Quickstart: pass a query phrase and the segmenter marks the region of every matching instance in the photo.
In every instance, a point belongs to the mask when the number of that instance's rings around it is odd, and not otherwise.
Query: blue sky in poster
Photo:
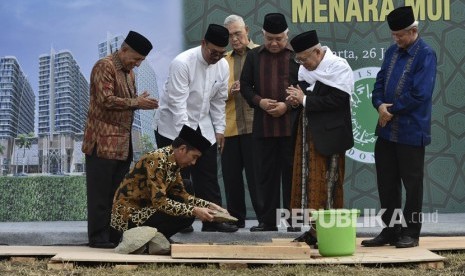
[[[126,36],[129,30],[135,30],[146,36],[153,44],[154,48],[147,58],[157,74],[159,89],[165,81],[170,61],[182,50],[183,41],[182,20],[182,1],[178,0],[62,0],[0,0],[0,19],[1,33],[0,56],[16,56],[24,72],[27,76],[36,94],[38,85],[38,62],[40,54],[49,54],[52,47],[57,51],[66,49],[71,51],[85,77],[89,80],[91,68],[98,58],[98,43],[104,41],[108,33]]]

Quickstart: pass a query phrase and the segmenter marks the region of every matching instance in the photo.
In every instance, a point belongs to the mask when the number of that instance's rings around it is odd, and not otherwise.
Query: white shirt
[[[177,137],[180,132],[183,125],[187,125],[195,130],[199,127],[204,137],[209,140],[212,144],[216,143],[216,138],[215,133],[224,134],[225,126],[225,102],[228,96],[229,65],[225,59],[219,60],[216,64],[208,65],[202,55],[201,46],[199,46],[185,51],[180,54],[171,62],[168,76],[155,118],[155,127],[161,135],[173,140]]]

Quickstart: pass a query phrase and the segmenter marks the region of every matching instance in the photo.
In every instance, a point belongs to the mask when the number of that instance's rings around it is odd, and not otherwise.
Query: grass
[[[397,265],[370,266],[356,265],[352,266],[340,265],[265,265],[234,269],[226,267],[220,267],[217,265],[193,265],[171,264],[149,264],[139,265],[137,269],[129,271],[117,268],[111,265],[106,264],[102,265],[78,263],[73,268],[60,270],[47,270],[47,264],[50,259],[40,259],[29,262],[15,262],[5,259],[0,261],[0,275],[5,276],[15,275],[40,276],[44,275],[91,276],[130,275],[138,276],[147,275],[168,275],[172,276],[215,275],[232,275],[236,276],[241,275],[269,275],[278,276],[307,275],[367,275],[371,276],[384,275],[389,276],[402,275],[413,275],[417,276],[438,275],[444,276],[453,275],[465,275],[465,251],[457,252],[439,252],[438,254],[447,258],[444,263],[444,268],[440,269],[434,269],[422,268],[415,264]]]

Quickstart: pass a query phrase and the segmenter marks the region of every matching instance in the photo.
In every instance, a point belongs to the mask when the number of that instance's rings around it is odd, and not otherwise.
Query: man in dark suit
[[[350,109],[351,94],[354,87],[353,72],[346,60],[337,56],[326,46],[320,46],[316,31],[312,30],[301,34],[291,40],[291,45],[296,53],[295,61],[301,65],[299,69],[299,85],[287,88],[288,99],[293,106],[302,105],[303,111],[297,133],[296,140],[291,206],[292,208],[329,209],[343,208],[343,191],[345,151],[351,148],[354,144]],[[300,237],[311,243],[316,243],[315,232],[311,230]]]

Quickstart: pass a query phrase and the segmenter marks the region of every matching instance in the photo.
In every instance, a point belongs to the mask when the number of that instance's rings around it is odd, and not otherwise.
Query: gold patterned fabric
[[[228,93],[228,98],[226,101],[226,105],[225,109],[226,113],[226,126],[224,134],[225,137],[230,137],[238,135],[248,134],[252,133],[253,115],[254,109],[250,107],[240,93],[233,95]],[[230,76],[228,84],[228,92],[230,89],[235,81],[239,81],[243,65],[247,54],[240,55],[233,50],[226,53],[225,59],[228,63],[230,72]],[[246,50],[248,51],[260,45],[255,44],[250,40]]]
[[[291,200],[291,208],[301,209],[299,208],[320,209],[327,209],[329,204],[333,209],[343,208],[343,186],[345,167],[345,155],[337,155],[336,160],[337,164],[333,167],[335,171],[330,170],[331,156],[326,156],[321,154],[316,151],[309,131],[305,126],[307,141],[303,141],[302,122],[304,114],[302,112],[300,115],[295,147]],[[306,180],[304,191],[306,191],[306,196],[304,193],[304,202],[302,199],[302,173],[308,173],[308,177],[304,177]],[[303,166],[302,154],[305,154],[307,166]],[[333,188],[328,191],[328,183],[332,181]],[[303,142],[307,143],[308,150],[303,150]]]
[[[128,159],[130,144],[130,136],[133,120],[134,111],[137,107],[137,97],[135,85],[135,77],[132,70],[128,72],[124,70],[123,66],[117,52],[98,61],[94,66],[91,74],[90,101],[82,147],[82,151],[86,154],[91,155],[96,145],[97,149],[97,156],[103,158],[109,159],[124,160]]]
[[[157,212],[163,212],[169,215],[176,216],[193,217],[193,207],[208,207],[210,202],[195,197],[186,192],[182,179],[179,166],[175,162],[172,145],[148,153],[140,159],[126,176],[115,193],[111,217],[111,226],[118,230],[124,231],[128,229],[128,223],[130,219],[135,225],[140,226],[152,215]]]

